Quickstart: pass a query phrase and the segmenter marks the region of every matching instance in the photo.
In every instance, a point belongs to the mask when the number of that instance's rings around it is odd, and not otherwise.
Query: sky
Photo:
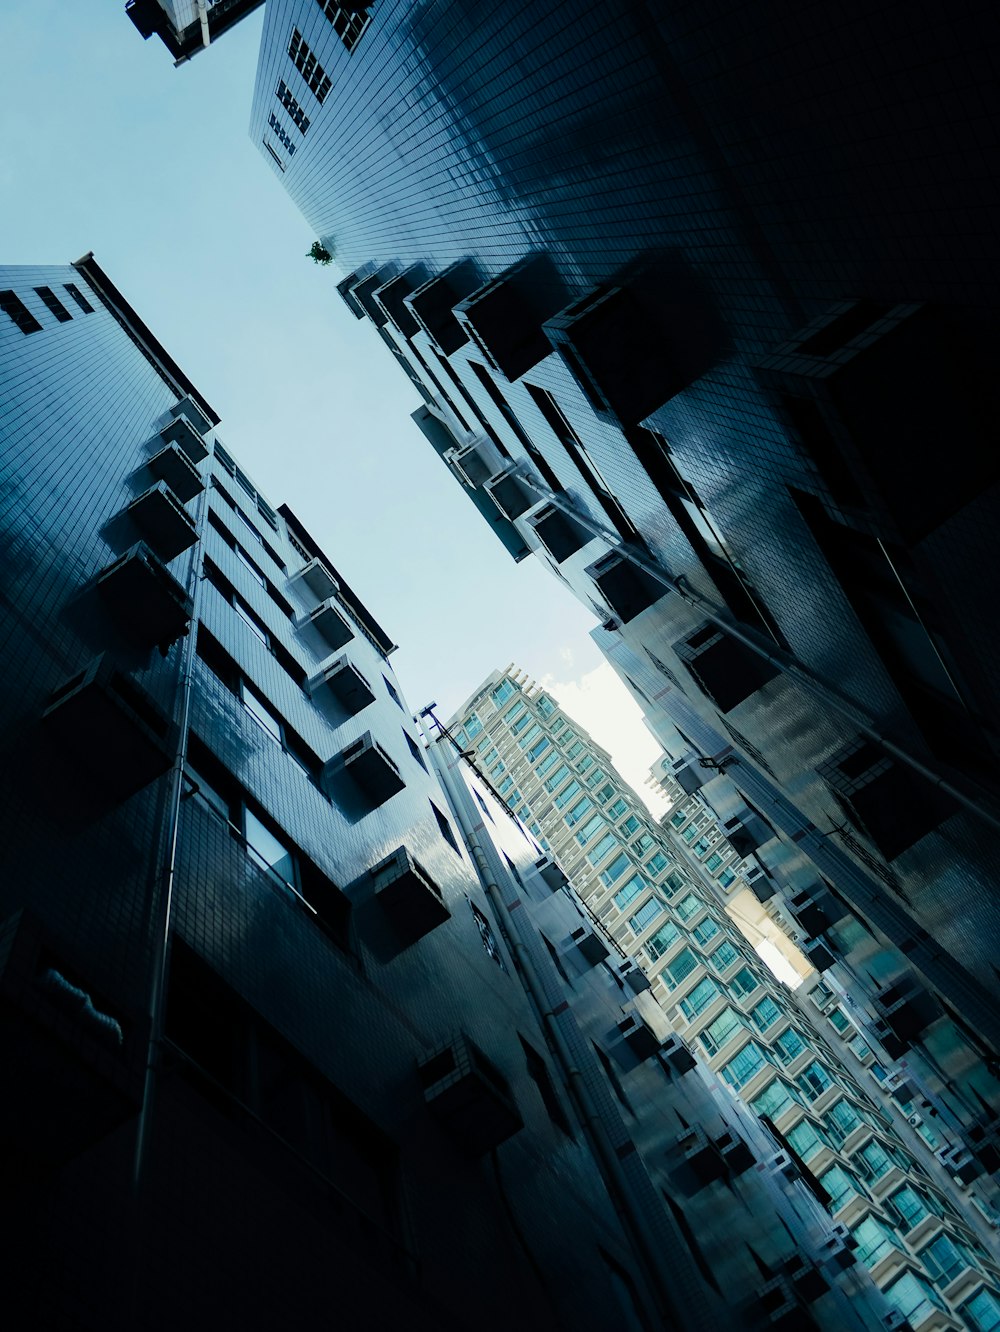
[[[2,0],[0,19],[5,84],[0,113],[0,263],[67,263],[89,250],[222,418],[219,436],[272,504],[287,502],[400,648],[392,660],[413,709],[435,702],[446,716],[492,671],[513,662],[548,687],[612,754],[623,776],[645,797],[644,776],[659,752],[631,698],[588,638],[595,619],[533,558],[514,564],[409,418],[421,401],[367,320],[356,321],[336,294],[337,270],[319,268],[304,257],[314,237],[250,142],[247,130],[263,10],[251,15],[211,48],[177,70],[159,40],[143,41],[124,13],[124,0]]]

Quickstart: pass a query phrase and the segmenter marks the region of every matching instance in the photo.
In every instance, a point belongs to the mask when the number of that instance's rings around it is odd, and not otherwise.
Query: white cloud
[[[610,665],[604,662],[578,679],[561,681],[550,675],[539,681],[558,701],[567,714],[578,721],[611,756],[617,770],[658,818],[668,807],[668,801],[644,784],[650,764],[660,757],[662,751],[643,723],[641,711]],[[568,655],[571,663],[573,653],[566,649],[562,655]]]

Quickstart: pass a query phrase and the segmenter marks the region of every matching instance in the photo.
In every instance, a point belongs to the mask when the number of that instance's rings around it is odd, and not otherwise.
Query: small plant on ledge
[[[325,248],[319,240],[315,240],[312,244],[307,256],[313,260],[316,264],[323,266],[329,265],[332,261],[333,257],[329,250]]]

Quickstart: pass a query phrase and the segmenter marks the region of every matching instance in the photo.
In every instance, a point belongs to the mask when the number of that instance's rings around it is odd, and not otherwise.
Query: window
[[[710,955],[709,960],[714,969],[722,973],[740,959],[740,953],[730,941],[726,940]]]
[[[751,1041],[731,1060],[720,1069],[723,1079],[735,1090],[740,1090],[770,1063],[765,1053],[755,1042]]]
[[[831,1078],[822,1065],[814,1060],[797,1079],[798,1086],[802,1089],[809,1101],[813,1101],[817,1099],[833,1085]]]
[[[537,739],[542,733],[540,725],[535,722],[530,728],[520,739],[519,743],[522,749],[524,749]]]
[[[257,696],[242,680],[240,686],[240,697],[245,709],[272,740],[276,742],[279,746],[283,744],[283,731],[281,721]]]
[[[298,29],[293,29],[288,48],[288,53],[293,62],[320,103],[324,102],[332,87],[332,83],[313,53],[303,39]]]
[[[418,764],[426,771],[426,763],[423,757],[421,750],[409,733],[404,730],[402,732],[411,755]]]
[[[587,860],[595,868],[612,850],[620,845],[616,836],[609,832],[603,837],[587,855]]]
[[[681,937],[679,929],[671,922],[667,922],[656,930],[645,943],[645,950],[651,961],[655,961],[666,952],[675,941]]]
[[[566,751],[569,758],[574,759],[578,757],[583,751],[583,745],[582,741],[576,740]]]
[[[558,734],[565,726],[565,720],[561,718],[557,718],[551,723],[550,730],[553,735]]]
[[[648,832],[645,832],[632,843],[632,847],[633,853],[640,857],[646,855],[654,844],[654,840]]]
[[[50,288],[46,286],[34,288],[36,292],[46,306],[59,322],[63,323],[72,321],[72,316],[66,308]]]
[[[543,717],[547,718],[553,715],[557,706],[553,699],[546,695],[541,695],[537,700],[537,704],[539,711]]]
[[[713,872],[721,865],[723,857],[715,851],[705,862],[706,871]]]
[[[527,1041],[519,1034],[519,1039],[525,1055],[529,1075],[535,1083],[550,1119],[567,1136],[573,1137],[572,1128],[562,1103],[554,1087],[547,1063]]]
[[[801,1104],[800,1099],[793,1089],[778,1078],[749,1103],[756,1114],[775,1120],[796,1105]]]
[[[538,766],[536,770],[536,775],[541,778],[552,769],[553,766],[558,762],[560,757],[557,751],[552,751]]]
[[[1000,1327],[1000,1300],[994,1292],[984,1289],[960,1307],[959,1312],[973,1332],[996,1332]]]
[[[747,1029],[743,1015],[731,1008],[727,1008],[701,1032],[699,1039],[707,1052],[712,1056],[721,1049],[740,1031]]]
[[[620,797],[609,806],[607,811],[608,815],[611,819],[615,819],[621,816],[628,808],[628,804],[624,798]]]
[[[712,917],[708,917],[697,925],[692,932],[692,936],[697,943],[703,946],[709,942],[713,937],[719,933],[719,926]]]
[[[835,1164],[819,1177],[819,1182],[829,1195],[828,1209],[835,1213],[853,1197],[864,1192],[855,1178],[841,1166]]]
[[[583,846],[595,836],[606,825],[603,819],[599,814],[594,814],[575,835],[576,840],[579,845]]]
[[[898,1250],[899,1247],[892,1232],[880,1221],[874,1217],[869,1216],[852,1229],[851,1233],[857,1244],[856,1255],[858,1261],[870,1269],[874,1267],[892,1250]]]
[[[722,887],[727,888],[735,881],[736,877],[735,871],[731,869],[725,869],[719,876],[719,882]]]
[[[634,1113],[632,1106],[626,1094],[610,1057],[597,1042],[592,1042],[593,1048],[604,1071],[620,1104],[630,1112]]]
[[[501,759],[490,770],[490,774],[491,778],[499,778],[506,770],[506,765]]]
[[[507,972],[507,968],[497,942],[491,925],[485,914],[477,908],[475,904],[470,901],[470,906],[482,943],[487,954],[499,967],[502,971]]]
[[[859,1151],[854,1159],[860,1171],[865,1178],[871,1181],[877,1181],[891,1169],[895,1163],[883,1145],[876,1140],[872,1140]]]
[[[495,822],[483,798],[478,790],[473,789],[473,793],[483,814],[489,822]]]
[[[589,813],[594,807],[592,802],[589,797],[585,796],[580,800],[565,814],[565,822],[568,827],[572,827],[579,823],[583,817]]]
[[[706,978],[699,982],[680,1003],[680,1009],[688,1020],[692,1021],[723,993],[713,980]]]
[[[700,964],[701,959],[689,948],[684,948],[664,970],[661,974],[670,989],[674,988],[696,969]]]
[[[758,1003],[750,1012],[750,1017],[758,1031],[764,1032],[782,1017],[781,1010],[771,997],[767,997]]]
[[[232,605],[236,613],[260,642],[266,647],[270,647],[270,640],[268,632],[260,626],[253,613],[238,600],[234,598]]]
[[[587,782],[589,786],[594,787],[598,786],[605,779],[606,775],[603,770],[597,768],[587,778]]]
[[[517,691],[518,687],[511,679],[506,678],[492,691],[491,698],[496,707],[499,708]]]
[[[0,309],[10,318],[23,334],[28,334],[42,330],[42,325],[15,294],[12,290],[2,290],[0,294]]]
[[[597,798],[603,802],[612,798],[616,794],[616,789],[610,782],[597,792]]]
[[[294,155],[295,151],[295,144],[289,135],[280,124],[273,112],[268,114],[268,124],[290,156]]]
[[[670,823],[675,829],[678,828],[687,821],[690,811],[680,809],[671,816]]]
[[[235,548],[235,554],[238,561],[245,567],[256,582],[263,588],[267,589],[267,579],[248,556],[247,556],[238,545]]]
[[[974,1266],[968,1252],[946,1235],[941,1234],[917,1254],[934,1282],[942,1287],[951,1283],[962,1271]]]
[[[594,764],[593,756],[587,755],[576,766],[578,772],[583,773],[587,772]]]
[[[654,899],[649,899],[629,920],[629,926],[636,935],[640,934],[655,920],[662,914],[662,906]]]
[[[387,693],[398,706],[403,710],[403,703],[397,691],[391,681],[383,674],[383,680]]]
[[[554,799],[554,804],[556,808],[561,809],[565,808],[582,790],[580,783],[574,780]]]
[[[651,874],[655,876],[661,874],[666,870],[670,863],[662,852],[657,851],[650,859],[647,863],[645,869]]]
[[[546,737],[544,737],[533,745],[529,751],[527,756],[530,761],[538,759],[550,746],[550,740]]]
[[[743,997],[755,991],[760,986],[760,982],[749,969],[744,967],[734,975],[730,982],[730,986],[737,997]]]
[[[907,1272],[883,1290],[884,1296],[895,1309],[915,1327],[936,1309],[943,1309],[944,1305],[931,1286],[913,1272]]]
[[[704,902],[693,894],[688,894],[677,904],[676,909],[677,913],[681,920],[686,922],[704,908]]]
[[[648,886],[644,879],[640,875],[635,875],[615,894],[614,899],[616,906],[621,910],[629,903],[645,892]]]
[[[620,830],[621,834],[627,837],[636,832],[641,825],[637,816],[633,814],[628,817],[620,826]]]
[[[477,714],[471,713],[465,723],[465,728],[469,739],[471,740],[481,733],[483,729],[482,724]]]
[[[826,1113],[825,1120],[831,1136],[838,1145],[843,1143],[850,1134],[860,1127],[864,1122],[855,1108],[845,1100],[841,1099],[829,1108]]]
[[[791,1028],[778,1037],[774,1043],[774,1047],[778,1054],[780,1062],[784,1065],[790,1063],[804,1051],[807,1047],[799,1033]]]
[[[73,300],[84,313],[94,313],[94,308],[74,284],[67,283],[63,284],[65,289]]]
[[[829,1145],[822,1133],[809,1120],[804,1120],[789,1130],[785,1134],[788,1143],[804,1163],[808,1163],[812,1159],[825,1147]]]
[[[309,129],[310,121],[282,79],[278,79],[276,94],[281,104],[288,112],[293,123],[302,135]]]
[[[886,1210],[896,1217],[904,1234],[915,1227],[928,1216],[932,1214],[932,1210],[924,1197],[907,1185],[892,1194],[885,1204]]]

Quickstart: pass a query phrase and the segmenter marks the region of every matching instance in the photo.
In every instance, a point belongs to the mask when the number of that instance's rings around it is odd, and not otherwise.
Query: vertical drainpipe
[[[631,1242],[648,1288],[653,1291],[664,1326],[680,1332],[718,1332],[718,1324],[707,1307],[707,1292],[688,1265],[685,1253],[663,1254],[654,1247],[644,1222],[645,1206],[623,1168],[600,1111],[558,1023],[527,948],[520,939],[519,924],[507,906],[478,837],[470,823],[462,797],[454,788],[461,784],[448,765],[440,761],[440,752],[432,741],[436,769],[446,789],[484,889],[502,925],[527,990],[545,1028],[554,1055],[595,1155],[622,1225]],[[661,1206],[662,1220],[669,1220]],[[669,1261],[671,1271],[664,1270]]]
[[[162,875],[162,891],[159,898],[160,916],[154,923],[153,957],[147,1009],[148,1033],[143,1091],[136,1133],[132,1185],[137,1199],[141,1194],[148,1164],[154,1102],[163,1034],[164,1006],[179,838],[179,826],[190,731],[190,717],[203,563],[203,541],[206,522],[209,489],[207,482],[201,497],[197,524],[198,542],[194,548],[189,571],[188,590],[192,603],[190,629],[184,645],[180,675],[179,737],[170,776],[166,830],[166,852]]]

